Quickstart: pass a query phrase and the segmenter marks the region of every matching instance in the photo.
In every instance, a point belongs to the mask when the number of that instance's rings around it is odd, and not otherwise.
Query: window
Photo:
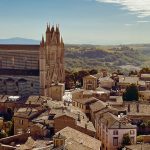
[[[106,126],[106,132],[108,132],[108,128]]]
[[[114,130],[113,133],[113,135],[118,135],[118,130]]]
[[[118,146],[118,137],[113,137],[113,146]]]
[[[131,143],[134,144],[134,137],[129,138],[131,139]]]
[[[20,120],[20,124],[23,125],[23,120]]]
[[[130,135],[134,135],[135,134],[134,130],[130,130]]]
[[[86,105],[86,108],[87,110],[90,109],[89,105]]]

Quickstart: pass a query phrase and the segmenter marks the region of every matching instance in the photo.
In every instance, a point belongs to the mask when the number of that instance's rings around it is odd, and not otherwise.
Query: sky
[[[46,26],[48,22],[52,25],[59,24],[61,33],[65,43],[68,44],[100,44],[98,45],[107,44],[131,44],[150,43],[150,0],[0,0],[0,39],[3,39],[15,37],[19,37],[40,40],[42,35],[45,35]]]

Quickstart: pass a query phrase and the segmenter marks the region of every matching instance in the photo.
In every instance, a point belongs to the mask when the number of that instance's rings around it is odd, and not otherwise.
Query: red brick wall
[[[64,128],[68,126],[74,128],[75,128],[75,119],[68,116],[61,116],[54,119],[54,124],[55,132],[57,132]]]

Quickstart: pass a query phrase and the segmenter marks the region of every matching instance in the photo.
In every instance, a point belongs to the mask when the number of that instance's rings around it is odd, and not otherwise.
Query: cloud
[[[118,4],[122,6],[122,9],[126,9],[135,14],[139,17],[141,17],[141,18],[150,16],[150,0],[95,0],[99,2],[110,3]]]
[[[150,21],[146,20],[138,20],[137,23],[149,23]]]
[[[125,26],[132,26],[134,24],[125,24]]]

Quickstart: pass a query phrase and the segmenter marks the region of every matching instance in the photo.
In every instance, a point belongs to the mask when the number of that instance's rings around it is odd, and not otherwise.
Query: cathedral
[[[46,30],[45,39],[43,35],[41,40],[40,45],[25,45],[7,44],[9,45],[4,44],[0,44],[0,95],[18,95],[22,96],[35,95],[48,96],[54,98],[52,99],[61,100],[64,90],[65,71],[64,68],[64,46],[63,39],[60,35],[59,27],[58,25],[50,27],[49,23]]]
[[[54,98],[61,92],[63,92],[63,85],[58,83],[63,83],[65,78],[64,73],[65,75],[64,66],[64,45],[62,37],[60,39],[60,33],[59,28],[57,25],[55,30],[54,27],[50,28],[50,25],[47,25],[46,34],[46,39],[44,42],[44,37],[42,37],[42,40],[40,44],[39,61],[40,67],[40,87],[41,95],[46,95],[50,96]]]

